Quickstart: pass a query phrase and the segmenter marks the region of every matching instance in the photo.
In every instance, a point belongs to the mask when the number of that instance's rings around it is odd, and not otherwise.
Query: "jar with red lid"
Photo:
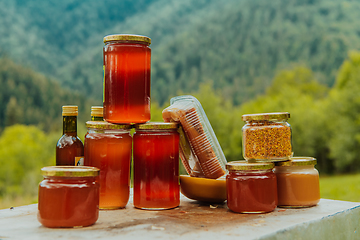
[[[245,161],[234,161],[226,164],[226,167],[229,172],[226,178],[227,202],[228,207],[231,211],[239,213],[264,213],[273,211],[277,205],[277,186],[276,177],[273,171],[274,163],[248,163]]]
[[[99,169],[93,167],[75,166],[51,166],[40,169],[44,177],[43,181],[39,183],[38,208],[38,219],[41,224],[47,227],[83,227],[91,225],[97,221],[99,213],[99,185],[96,180],[99,173]]]
[[[135,35],[118,34],[114,35],[109,35],[104,37],[103,59],[104,77],[103,96],[104,120],[113,123],[129,124],[132,123],[144,123],[150,120],[150,79],[151,57],[151,50],[149,46],[151,43],[151,39],[145,36]]]
[[[145,209],[168,209],[177,207],[180,202],[179,171],[179,134],[177,131],[178,127],[178,123],[171,123],[152,122],[144,124],[135,125],[136,131],[133,137],[133,150],[134,172],[134,188],[133,203],[136,208]]]
[[[130,169],[132,146],[132,138],[130,134],[131,125],[112,124],[104,121],[89,121],[85,123],[88,131],[85,137],[85,146],[84,165],[100,168],[99,184],[100,182],[100,201],[99,205],[100,209],[111,209],[124,208],[129,200],[130,177]]]

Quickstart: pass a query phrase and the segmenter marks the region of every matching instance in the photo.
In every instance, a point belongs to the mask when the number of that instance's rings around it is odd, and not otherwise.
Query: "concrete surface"
[[[0,239],[113,239],[204,239],[209,240],[214,239],[218,240],[233,239],[318,239],[360,239],[360,203],[322,199],[318,205],[312,208],[296,209],[285,209],[277,208],[274,212],[265,214],[237,214],[228,210],[226,204],[218,205],[210,205],[187,199],[182,195],[180,207],[170,210],[156,211],[140,210],[133,208],[131,199],[125,209],[101,211],[98,221],[91,227],[67,229],[52,229],[44,227],[37,221],[37,204],[0,210]]]

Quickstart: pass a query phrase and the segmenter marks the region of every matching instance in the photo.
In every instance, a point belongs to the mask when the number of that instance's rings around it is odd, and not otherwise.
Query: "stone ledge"
[[[204,239],[208,240],[213,239],[219,240],[230,239],[322,239],[360,239],[360,203],[322,199],[318,205],[312,208],[296,209],[285,209],[277,208],[274,212],[265,214],[237,214],[228,210],[226,204],[218,205],[210,205],[190,200],[182,196],[180,206],[174,209],[159,211],[151,211],[134,209],[131,200],[125,209],[100,211],[99,219],[93,226],[73,229],[52,229],[44,227],[37,221],[37,204],[8,209],[0,210],[0,239],[58,239],[62,238],[73,239],[89,239],[96,238],[117,239],[121,236],[130,239]]]

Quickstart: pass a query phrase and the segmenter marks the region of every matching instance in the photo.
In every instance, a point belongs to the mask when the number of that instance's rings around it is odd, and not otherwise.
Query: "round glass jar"
[[[39,184],[38,201],[38,221],[44,226],[53,228],[58,227],[82,227],[92,225],[97,221],[99,213],[99,185],[96,180],[99,173],[99,169],[91,167],[77,166],[51,166],[42,168],[41,171],[44,178]]]
[[[277,177],[278,199],[278,206],[281,207],[295,208],[308,207],[316,205],[320,200],[319,175],[318,171],[315,168],[316,163],[316,159],[311,157],[292,157],[289,161],[276,163],[275,169],[275,173]]]
[[[273,211],[277,205],[277,194],[276,177],[273,171],[274,163],[248,163],[245,161],[234,161],[226,164],[226,167],[229,172],[226,177],[227,204],[229,209],[234,212],[241,213],[264,213]]]
[[[243,137],[243,156],[246,160],[265,161],[270,161],[272,162],[288,160],[293,155],[292,148],[292,138],[291,127],[287,120],[290,116],[290,114],[286,112],[281,112],[279,113],[246,114],[242,116],[242,120],[246,122],[242,129]]]
[[[150,123],[135,125],[136,131],[133,136],[134,191],[133,198],[133,203],[136,208],[145,209],[152,209],[157,210],[174,208],[178,206],[180,202],[179,169],[179,134],[177,131],[178,127],[178,123],[172,123],[150,122]]]
[[[118,35],[109,35],[104,37],[104,41],[105,45],[103,49],[104,77],[103,96],[104,118],[108,122],[125,124],[138,123],[144,123],[150,120],[150,83],[151,53],[150,45],[152,40],[145,36],[116,34]]]
[[[132,146],[132,138],[130,134],[131,125],[120,125],[108,123],[104,121],[89,121],[85,123],[88,131],[85,137],[85,146],[84,165],[96,167],[100,169],[99,184],[100,182],[100,201],[99,205],[100,209],[111,209],[124,208],[129,200],[130,176],[130,169]]]

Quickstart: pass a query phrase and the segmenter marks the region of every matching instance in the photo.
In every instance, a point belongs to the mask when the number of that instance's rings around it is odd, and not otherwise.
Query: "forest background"
[[[312,156],[317,158],[321,179],[322,197],[360,201],[360,69],[360,5],[359,1],[325,0],[229,0],[225,1],[209,0],[106,0],[102,1],[48,0],[1,0],[0,8],[0,208],[36,202],[38,184],[41,180],[40,167],[55,164],[55,145],[62,132],[61,105],[79,105],[78,135],[83,139],[86,132],[85,122],[90,119],[90,106],[102,104],[102,40],[105,35],[117,33],[129,33],[149,36],[152,40],[152,87],[151,91],[152,109],[152,121],[161,121],[161,110],[168,106],[170,97],[183,94],[191,94],[199,99],[213,127],[228,161],[242,159],[242,114],[250,113],[288,111],[291,115],[289,122],[292,126],[294,152],[296,156]],[[347,174],[336,178],[327,176]]]

